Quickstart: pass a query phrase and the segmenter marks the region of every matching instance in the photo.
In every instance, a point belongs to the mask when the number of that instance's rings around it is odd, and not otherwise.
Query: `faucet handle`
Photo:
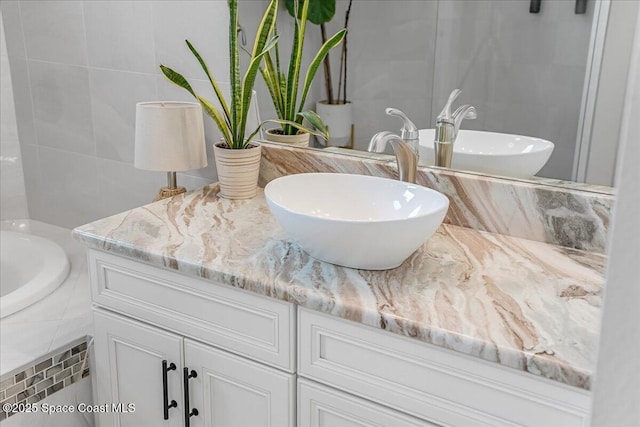
[[[453,114],[452,119],[457,120],[460,116],[460,120],[465,119],[476,119],[477,117],[477,113],[475,108],[467,104],[459,107],[456,110]]]
[[[457,138],[457,134],[463,119],[477,119],[477,114],[476,109],[472,106],[467,104],[459,107],[453,114],[454,134]]]
[[[452,112],[451,114],[451,109],[452,105],[456,98],[460,95],[461,91],[460,89],[454,89],[450,94],[446,104],[441,112],[437,117],[438,121],[446,120],[447,121],[452,122],[454,118]]]
[[[403,121],[403,126],[401,129],[401,135],[400,135],[403,140],[411,140],[419,138],[419,134],[418,130],[416,126],[401,110],[395,108],[386,108],[385,113],[390,116],[395,116],[401,118]]]

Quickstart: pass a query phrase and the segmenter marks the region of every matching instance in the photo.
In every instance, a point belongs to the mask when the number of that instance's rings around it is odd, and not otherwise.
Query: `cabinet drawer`
[[[177,273],[99,251],[89,250],[88,257],[93,301],[97,304],[193,338],[291,372],[294,372],[294,317],[295,307],[289,303],[264,297],[203,280],[187,277]]]
[[[589,392],[580,390],[438,347],[356,323],[300,308],[298,323],[298,365],[299,375],[323,382],[426,420],[443,425],[535,425],[556,426],[585,425],[589,404]]]
[[[427,427],[436,425],[406,415],[385,407],[348,394],[321,385],[301,378],[298,382],[298,427],[414,427]]]

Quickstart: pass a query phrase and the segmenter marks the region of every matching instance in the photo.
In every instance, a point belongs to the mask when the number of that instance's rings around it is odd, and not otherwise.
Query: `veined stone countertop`
[[[292,302],[301,306],[382,329],[584,389],[590,389],[595,364],[605,256],[451,225],[442,225],[434,236],[398,268],[386,271],[369,271],[344,268],[313,259],[288,238],[269,211],[262,190],[253,200],[231,201],[218,198],[216,184],[195,191],[134,209],[75,229],[74,236],[92,247],[270,297]]]

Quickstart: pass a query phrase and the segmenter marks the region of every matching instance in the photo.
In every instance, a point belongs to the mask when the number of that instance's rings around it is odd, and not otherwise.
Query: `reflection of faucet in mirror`
[[[463,119],[476,119],[477,115],[474,107],[468,104],[461,106],[451,114],[451,108],[452,104],[462,91],[458,89],[454,89],[451,93],[445,106],[437,118],[435,130],[434,149],[435,147],[435,166],[451,168],[451,163],[453,151],[453,146],[457,137],[458,131]]]
[[[419,157],[419,135],[417,127],[414,124],[402,111],[394,108],[387,108],[385,111],[387,115],[399,117],[403,120],[400,136],[387,131],[376,133],[372,138],[369,144],[368,151],[373,152],[382,152],[386,149],[387,143],[390,143],[396,156],[398,166],[399,180],[411,183],[416,183],[416,174]]]

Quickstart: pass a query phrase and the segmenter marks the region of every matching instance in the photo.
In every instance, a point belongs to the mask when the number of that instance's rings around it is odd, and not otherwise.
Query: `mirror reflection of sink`
[[[447,197],[432,189],[391,179],[362,175],[331,173],[310,173],[284,176],[276,179],[267,184],[264,191],[270,210],[279,223],[300,246],[314,258],[334,264],[355,268],[373,270],[383,270],[398,267],[434,233],[442,222],[448,209],[449,201]]]
[[[455,169],[520,178],[530,178],[540,171],[548,160],[554,148],[554,144],[549,141],[532,137],[508,134],[467,130],[460,130],[453,148],[453,154],[451,167]],[[434,166],[434,143],[435,129],[423,129],[419,131],[420,145],[420,166]]]

